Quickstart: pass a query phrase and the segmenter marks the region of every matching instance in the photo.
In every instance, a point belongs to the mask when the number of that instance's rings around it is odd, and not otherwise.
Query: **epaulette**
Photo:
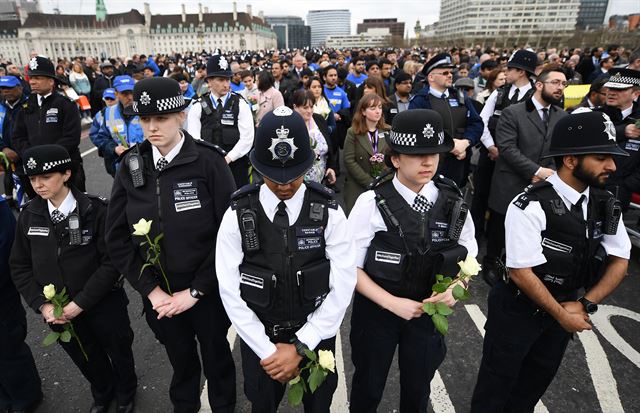
[[[457,185],[454,181],[440,174],[434,176],[433,180],[435,185],[440,189],[447,189],[455,192],[458,196],[462,197],[463,195],[461,191]]]
[[[108,205],[109,201],[107,198],[99,195],[84,193],[88,198],[99,201],[105,205]]]
[[[201,139],[194,139],[195,143],[199,145],[207,147],[217,152],[222,156],[225,157],[227,154],[227,152],[217,145],[214,144],[203,140]]]
[[[528,185],[524,190],[512,203],[517,207],[523,210],[525,210],[531,200],[537,200],[534,194],[538,191],[543,188],[552,187],[553,185],[546,181],[540,181],[533,184]]]
[[[319,194],[324,197],[327,201],[327,206],[333,209],[338,209],[338,203],[335,197],[335,191],[319,183],[315,182],[305,182],[306,187],[311,190],[315,193]]]
[[[245,185],[237,190],[231,194],[231,206],[232,210],[236,210],[241,199],[250,194],[258,192],[260,189],[261,184],[255,183]]]

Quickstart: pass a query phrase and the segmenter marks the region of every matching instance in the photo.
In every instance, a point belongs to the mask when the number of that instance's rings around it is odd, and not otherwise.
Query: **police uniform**
[[[57,92],[55,88],[48,95],[43,96],[32,93],[19,113],[13,132],[12,141],[15,149],[23,159],[24,150],[32,147],[45,144],[57,144],[63,146],[70,155],[75,168],[70,181],[78,190],[85,191],[85,176],[79,149],[81,129],[79,110],[75,102]],[[56,79],[54,66],[48,58],[41,56],[36,56],[30,60],[28,72],[29,76],[44,76]],[[31,197],[35,196],[28,179],[23,180],[23,185]]]
[[[217,96],[210,92],[193,101],[189,111],[187,131],[196,139],[201,139],[219,146],[226,151],[228,156],[232,161],[229,165],[233,174],[236,186],[240,187],[249,183],[248,169],[249,165],[247,154],[253,145],[254,135],[254,125],[251,110],[247,102],[238,93],[230,92],[223,96]],[[207,63],[207,78],[214,77],[230,78],[232,74],[225,56],[213,55]]]
[[[216,266],[222,300],[235,328],[242,340],[241,345],[245,392],[252,405],[252,412],[276,412],[286,386],[270,378],[259,363],[276,352],[275,343],[295,343],[299,353],[304,347],[314,350],[322,349],[335,351],[335,337],[350,301],[356,280],[353,251],[345,216],[332,191],[316,183],[303,183],[290,199],[282,201],[264,184],[244,186],[232,196],[231,208],[225,213],[217,239]],[[287,107],[282,106],[264,116],[257,132],[256,147],[251,153],[251,163],[262,175],[279,184],[286,184],[304,175],[315,158],[304,122],[300,116]],[[324,383],[312,394],[306,394],[303,400],[305,411],[328,412],[338,379],[337,374],[330,373]]]
[[[0,336],[0,411],[25,412],[32,411],[42,398],[41,381],[30,348],[25,342],[27,331],[27,325],[26,314],[21,302],[19,294],[12,281],[9,263],[9,256],[15,234],[16,221],[8,204],[4,198],[0,195],[0,310],[3,315],[0,319],[0,328],[3,333]]]
[[[114,182],[108,215],[107,245],[114,264],[125,276],[142,297],[148,324],[165,347],[173,369],[170,396],[175,412],[197,412],[200,407],[200,386],[201,368],[195,337],[200,344],[204,374],[208,381],[209,402],[215,411],[233,411],[235,404],[235,368],[226,336],[230,323],[220,300],[214,266],[215,238],[222,215],[228,206],[231,193],[235,190],[232,176],[219,148],[206,142],[193,139],[186,131],[181,131],[182,139],[164,156],[147,140],[124,153]],[[155,269],[149,268],[140,273],[146,255],[143,237],[132,237],[132,226],[142,218],[153,221],[150,235],[152,239],[163,232],[161,261],[172,292],[189,289],[193,297],[200,299],[192,308],[171,318],[165,317],[159,320],[148,298],[149,293],[158,286],[168,292]],[[135,86],[132,106],[125,109],[125,115],[154,116],[183,111],[187,105],[176,81],[172,79],[155,77],[139,81]]]
[[[36,197],[24,208],[18,218],[16,236],[10,259],[12,280],[27,304],[37,313],[46,302],[43,292],[44,285],[53,284],[58,292],[65,288],[72,301],[83,310],[73,321],[73,326],[87,355],[86,360],[76,340],[60,344],[90,383],[94,404],[91,413],[107,412],[112,398],[116,397],[119,413],[132,412],[137,383],[132,350],[133,335],[127,311],[128,300],[120,281],[120,274],[113,266],[107,253],[104,237],[107,207],[106,200],[81,192],[71,184],[67,197],[57,208],[49,201]],[[72,161],[67,151],[59,145],[39,145],[24,152],[24,173],[29,176],[65,171],[72,168]],[[62,331],[62,325],[51,324],[51,329],[58,332]]]
[[[478,253],[471,218],[465,213],[458,215],[457,211],[466,211],[462,195],[454,182],[438,174],[417,193],[401,183],[397,176],[360,196],[350,214],[348,225],[355,242],[356,266],[364,270],[370,279],[394,296],[420,301],[431,296],[436,274],[454,276],[458,271],[457,262]],[[360,293],[355,292],[351,322],[351,336],[352,358],[355,368],[350,400],[350,411],[355,412],[375,412],[382,396],[389,370],[397,345],[401,378],[400,411],[427,412],[430,388],[429,384],[446,353],[444,337],[436,331],[430,317],[426,314],[408,321],[383,308]],[[452,139],[444,133],[441,115],[432,110],[416,109],[402,112],[396,115],[387,142],[393,151],[404,154],[448,153],[453,147]]]
[[[557,303],[581,302],[586,316],[598,308],[584,296],[579,298],[583,287],[586,295],[603,279],[615,286],[620,280],[614,280],[606,271],[606,256],[614,256],[628,261],[631,245],[620,215],[620,206],[611,193],[596,187],[588,187],[581,193],[561,179],[562,168],[559,173],[530,186],[509,205],[506,216],[506,266],[512,269],[530,269]],[[557,320],[525,293],[514,280],[496,283],[490,292],[482,361],[472,401],[471,412],[493,412],[532,411],[555,375],[572,334],[565,330]],[[559,121],[554,130],[548,157],[588,154],[627,155],[615,143],[611,122],[600,113],[590,112],[569,115]]]
[[[124,108],[120,101],[118,104],[106,107],[101,111],[103,120],[98,130],[94,133],[90,133],[91,140],[98,149],[98,155],[104,158],[105,168],[110,175],[114,176],[119,157],[115,152],[116,147],[122,144],[119,137],[123,137],[129,146],[135,145],[144,141],[144,134],[140,122],[139,116],[129,116],[124,114]],[[125,91],[132,91],[135,83],[134,79],[127,75],[116,76],[114,83],[114,88],[121,93]]]
[[[471,148],[478,142],[482,133],[483,123],[469,97],[459,96],[457,91],[451,87],[442,92],[437,91],[429,86],[427,81],[426,86],[410,99],[409,109],[432,109],[439,113],[443,120],[444,133],[452,139],[466,139],[470,141],[465,159],[461,160],[450,154],[445,154],[444,158],[440,163],[438,172],[448,178],[453,180],[459,187],[465,187],[470,168]],[[422,73],[427,77],[432,70],[446,68],[451,69],[455,68],[450,55],[443,53],[435,56],[428,62],[424,66]]]
[[[487,99],[480,115],[483,121],[484,125],[480,148],[480,156],[473,176],[474,190],[471,212],[477,233],[484,234],[485,220],[488,207],[491,184],[496,162],[488,157],[488,148],[496,146],[495,139],[498,121],[503,111],[512,104],[522,102],[531,97],[536,90],[531,80],[527,84],[518,87],[514,84],[506,84],[491,93]],[[534,76],[537,63],[537,56],[534,52],[522,49],[514,52],[507,63],[507,68],[513,68],[525,71],[530,77]],[[502,242],[497,243],[491,238],[486,258],[483,263],[482,277],[492,286],[497,279],[495,264],[496,258],[500,258]],[[490,216],[486,231],[488,237],[499,236],[503,231],[495,231],[495,226],[503,227],[503,221],[494,213]],[[491,245],[498,247],[492,249]]]

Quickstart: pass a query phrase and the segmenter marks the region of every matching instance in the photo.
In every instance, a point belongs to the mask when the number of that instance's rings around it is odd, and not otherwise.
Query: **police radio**
[[[468,206],[463,198],[459,198],[454,204],[452,208],[450,218],[447,236],[450,240],[455,240],[457,241],[460,237],[468,212]]]
[[[621,204],[617,197],[613,198],[614,197],[607,199],[605,206],[605,218],[604,223],[603,234],[610,235],[616,235],[620,218],[622,213]]]
[[[256,213],[250,209],[246,209],[242,211],[240,217],[241,229],[242,233],[243,249],[250,252],[257,251],[260,249],[259,241],[256,230],[257,224],[256,226],[257,218]]]
[[[74,212],[68,215],[69,239],[69,245],[81,245],[82,241],[80,224],[80,220],[78,214]]]
[[[142,157],[139,153],[138,149],[136,146],[135,153],[133,152],[127,157],[127,161],[129,169],[129,173],[131,177],[133,184],[134,188],[138,188],[145,185],[145,181],[143,171],[143,161]]]

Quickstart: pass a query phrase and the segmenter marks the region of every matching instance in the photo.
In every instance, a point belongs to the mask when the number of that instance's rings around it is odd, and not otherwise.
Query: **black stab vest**
[[[233,93],[231,93],[225,104],[221,113],[218,113],[216,109],[212,105],[210,92],[201,97],[199,104],[203,106],[200,119],[201,125],[201,139],[219,146],[227,152],[231,150],[239,140],[240,136],[238,127],[239,105],[241,97]],[[207,114],[204,106],[209,108],[211,114]]]

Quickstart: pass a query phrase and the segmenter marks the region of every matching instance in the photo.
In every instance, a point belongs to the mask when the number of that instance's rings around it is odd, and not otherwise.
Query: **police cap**
[[[32,176],[54,172],[64,172],[67,170],[72,170],[72,162],[69,154],[65,148],[59,145],[52,144],[35,146],[25,150],[22,156],[24,173],[28,176]]]
[[[151,77],[153,78],[143,79],[136,83],[133,90],[133,101],[132,105],[125,108],[124,113],[127,115],[152,116],[180,112],[185,109],[190,104],[185,99],[181,92],[179,83],[173,79],[166,77]]]
[[[405,154],[429,154],[450,152],[454,147],[452,138],[445,134],[443,128],[443,121],[441,115],[436,111],[429,109],[411,109],[400,113],[395,116],[393,120],[391,132],[386,137],[387,143],[391,149],[398,153]]]

